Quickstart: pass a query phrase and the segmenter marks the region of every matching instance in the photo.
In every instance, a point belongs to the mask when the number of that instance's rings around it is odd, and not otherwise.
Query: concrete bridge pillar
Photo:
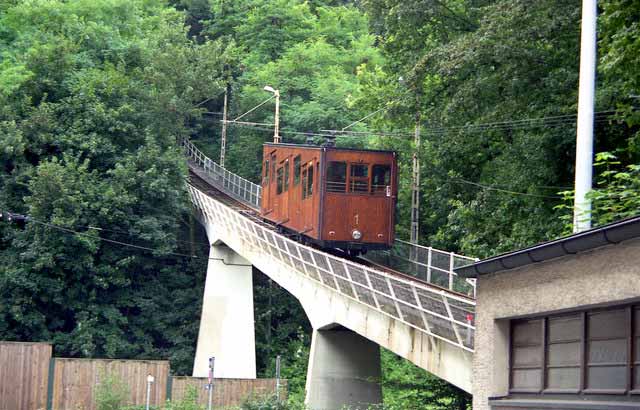
[[[211,246],[206,278],[198,340],[194,362],[193,377],[207,377],[209,356],[215,357],[214,376],[218,378],[256,378],[255,342],[252,276],[252,265],[224,244],[214,242]]]
[[[311,410],[339,410],[344,408],[365,410],[371,405],[382,403],[382,393],[380,383],[381,376],[380,349],[378,345],[347,329],[342,328],[334,330],[318,330],[314,329],[312,339],[306,385],[306,403]]]

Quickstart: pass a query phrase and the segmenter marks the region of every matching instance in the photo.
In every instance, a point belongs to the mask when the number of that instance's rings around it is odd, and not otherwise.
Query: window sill
[[[495,399],[488,402],[492,409],[500,409],[504,408],[509,409],[525,409],[534,410],[542,409],[565,410],[638,410],[640,407],[640,402],[599,401],[567,400],[537,400],[515,399]]]

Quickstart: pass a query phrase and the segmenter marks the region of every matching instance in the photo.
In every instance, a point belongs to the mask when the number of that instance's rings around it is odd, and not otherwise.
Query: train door
[[[275,150],[270,153],[268,161],[264,165],[268,167],[268,174],[265,188],[267,205],[265,212],[269,214],[273,213],[277,208],[276,204],[274,200],[275,195],[274,194],[276,183],[276,161],[277,159]]]
[[[288,156],[278,164],[276,172],[276,190],[277,202],[279,211],[278,216],[278,223],[285,223],[289,221],[289,214],[290,168],[290,161]]]
[[[318,177],[315,175],[315,169],[316,157],[311,160],[306,162],[302,166],[302,210],[304,225],[303,231],[310,231],[314,229],[314,221],[316,220],[316,216],[314,212],[314,203],[313,196],[317,194],[315,179]]]

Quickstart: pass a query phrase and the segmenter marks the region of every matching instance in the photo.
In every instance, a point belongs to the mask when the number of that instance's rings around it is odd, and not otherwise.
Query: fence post
[[[55,363],[55,358],[50,357],[49,362],[48,376],[47,391],[47,402],[46,406],[47,410],[53,410],[53,395],[54,385]]]
[[[173,379],[171,375],[169,374],[167,375],[166,388],[166,396],[165,394],[166,400],[171,400],[172,398],[172,391]]]

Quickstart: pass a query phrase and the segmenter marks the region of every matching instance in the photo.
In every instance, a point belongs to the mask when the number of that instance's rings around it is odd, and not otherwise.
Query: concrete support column
[[[211,356],[215,357],[215,378],[256,378],[255,344],[252,275],[252,268],[250,263],[223,244],[213,244],[211,248],[207,271],[201,318],[193,372],[193,377],[208,377],[208,360]]]
[[[366,409],[369,405],[382,403],[381,380],[380,350],[378,345],[347,329],[342,328],[338,330],[314,330],[313,332],[306,386],[306,404],[313,410],[340,410],[346,407],[350,409]]]

